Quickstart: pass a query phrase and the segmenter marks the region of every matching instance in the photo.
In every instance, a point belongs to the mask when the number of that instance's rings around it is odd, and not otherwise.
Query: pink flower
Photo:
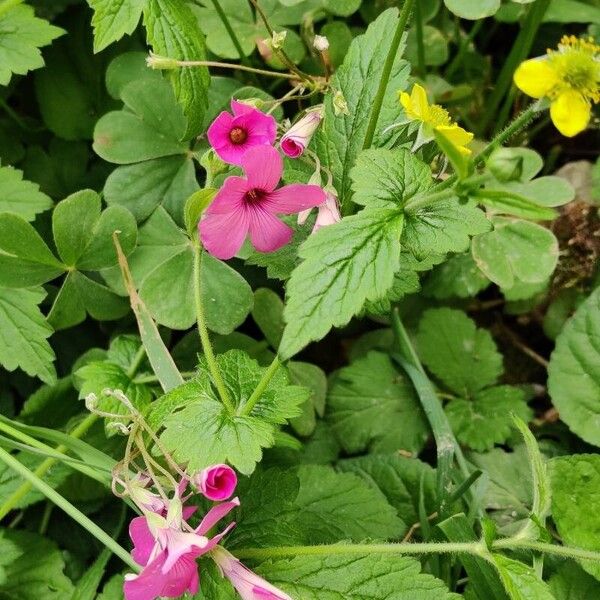
[[[194,594],[198,591],[199,578],[196,558],[214,549],[224,535],[228,533],[235,523],[229,524],[223,532],[210,539],[204,535],[232,510],[240,504],[238,499],[218,505],[210,510],[196,529],[187,531],[188,527],[183,518],[181,502],[177,498],[172,500],[166,518],[150,512],[143,517],[137,517],[132,520],[129,530],[134,546],[132,553],[134,560],[145,568],[139,575],[129,574],[125,577],[124,590],[125,600],[154,600],[159,597],[175,598],[187,592]]]
[[[210,143],[219,157],[225,162],[242,166],[242,158],[246,151],[257,146],[270,146],[275,142],[277,126],[274,118],[248,105],[232,100],[230,105],[234,115],[224,111],[219,114],[208,129],[207,135]]]
[[[219,567],[223,575],[228,578],[243,600],[294,600],[289,596],[257,575],[247,568],[237,559],[226,550],[221,547],[217,547],[213,551],[211,555],[214,560]]]
[[[283,159],[273,147],[266,146],[252,148],[242,157],[242,166],[246,174],[246,178],[234,176],[227,178],[212,202],[206,210],[199,226],[201,240],[208,251],[219,259],[231,259],[239,250],[248,234],[255,248],[262,252],[272,252],[288,243],[292,236],[293,230],[274,215],[296,213],[309,208],[317,206],[325,201],[325,193],[318,185],[294,184],[275,189],[281,177],[283,169]]]
[[[319,205],[317,217],[312,232],[314,233],[323,227],[337,223],[341,220],[337,197],[330,191],[326,189],[326,198],[323,204]],[[298,214],[298,223],[303,225],[312,210],[309,209]]]
[[[291,158],[297,158],[302,155],[311,140],[323,117],[323,106],[307,111],[305,115],[299,120],[282,136],[280,144],[282,151]]]
[[[222,501],[231,497],[235,490],[237,483],[237,477],[235,472],[232,468],[225,464],[218,464],[207,468],[196,475],[193,479],[193,483],[206,498],[213,501]]]

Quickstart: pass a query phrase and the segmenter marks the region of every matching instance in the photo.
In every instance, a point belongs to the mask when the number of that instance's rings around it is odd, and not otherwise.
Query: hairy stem
[[[276,355],[254,391],[240,412],[241,415],[249,415],[256,404],[259,400],[275,374],[278,370],[281,364],[277,355]]]
[[[201,295],[201,250],[200,245],[197,241],[194,245],[194,294],[197,324],[202,347],[213,382],[223,403],[231,414],[235,414],[235,409],[223,380],[211,343],[206,323],[204,308]]]
[[[213,61],[177,60],[173,59],[172,64],[178,67],[209,67],[229,69],[238,70],[271,77],[297,80],[298,76],[289,73],[265,70],[244,65]],[[165,61],[171,61],[171,59],[166,58]],[[156,59],[160,62],[162,57]]]
[[[393,66],[404,32],[409,21],[413,6],[414,0],[404,0],[404,2],[399,18],[395,33],[391,43],[389,51],[384,64],[381,76],[371,112],[363,145],[363,149],[368,149],[372,144],[377,124]]]

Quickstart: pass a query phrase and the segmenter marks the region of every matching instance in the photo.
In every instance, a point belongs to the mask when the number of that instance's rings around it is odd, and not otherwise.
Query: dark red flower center
[[[245,202],[248,204],[257,204],[261,202],[264,198],[267,193],[263,190],[254,188],[247,191],[244,197]]]
[[[229,135],[230,140],[232,143],[237,145],[242,144],[247,140],[248,135],[246,130],[240,127],[235,127],[230,130]]]

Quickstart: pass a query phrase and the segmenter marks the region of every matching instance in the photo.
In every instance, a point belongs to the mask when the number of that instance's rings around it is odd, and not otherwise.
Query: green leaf
[[[248,415],[240,414],[267,369],[261,367],[243,351],[231,350],[216,357],[217,361],[230,396],[237,410],[235,414],[231,415],[220,401],[211,383],[205,359],[201,359],[197,377],[172,391],[155,402],[150,415],[150,422],[153,427],[164,427],[161,437],[161,441],[177,461],[186,462],[191,472],[213,464],[228,462],[242,473],[251,474],[262,455],[262,448],[273,446],[276,425],[284,424],[286,420],[300,414],[298,406],[307,400],[309,393],[305,388],[289,385],[285,371],[281,368],[272,379],[260,399]]]
[[[13,371],[18,367],[33,377],[38,377],[46,383],[53,384],[56,380],[56,372],[53,363],[55,355],[47,340],[52,333],[52,329],[47,323],[38,306],[46,295],[42,288],[20,289],[0,288],[0,363],[9,371]]]
[[[420,521],[419,515],[420,489],[421,479],[423,479],[424,505],[428,515],[434,512],[437,506],[435,497],[436,483],[435,470],[427,464],[416,458],[409,458],[395,454],[371,454],[367,456],[342,460],[336,464],[336,468],[345,472],[351,472],[362,477],[366,483],[380,490],[404,521],[411,525]]]
[[[144,24],[146,28],[147,40],[157,54],[185,61],[201,61],[206,59],[204,36],[189,6],[176,0],[149,0],[144,12]],[[178,102],[187,118],[187,127],[182,137],[189,138],[200,133],[208,101],[207,91],[211,80],[207,67],[179,68],[168,73]]]
[[[119,240],[125,254],[129,254],[134,248],[137,237],[137,228],[133,217],[130,212],[119,206],[110,207],[101,212],[101,200],[99,195],[91,190],[83,190],[73,194],[58,204],[53,213],[53,233],[58,252],[65,264],[83,270],[97,270],[116,265],[117,257],[112,236],[115,231],[119,231]]]
[[[352,42],[343,63],[337,70],[331,81],[331,89],[342,93],[348,106],[348,115],[335,116],[333,94],[328,94],[325,99],[325,118],[317,136],[317,149],[321,161],[329,166],[333,174],[333,181],[343,206],[347,205],[351,198],[351,190],[350,171],[362,149],[372,106],[380,82],[385,61],[390,49],[392,38],[390,34],[396,27],[398,16],[398,9],[388,9],[369,25],[366,33],[355,38]],[[397,91],[406,89],[409,72],[409,64],[401,58],[404,49],[401,48],[393,65],[379,119],[376,137],[398,118],[399,110]]]
[[[123,600],[123,587],[124,579],[123,575],[114,575],[104,586],[101,594],[99,594],[96,600]]]
[[[204,211],[212,201],[217,192],[215,188],[202,188],[190,194],[186,199],[184,210],[184,217],[183,221],[188,234],[193,239],[197,235],[196,231],[200,220]]]
[[[496,444],[501,444],[507,441],[511,434],[512,425],[511,412],[528,421],[533,413],[527,406],[525,392],[518,388],[506,385],[489,388],[476,393],[472,400],[458,399],[452,400],[445,408],[448,419],[459,442],[477,451],[485,451],[490,449]]]
[[[175,100],[174,94],[167,82],[144,79],[130,82],[121,92],[122,99],[129,110],[114,111],[106,114],[97,121],[94,131],[94,150],[102,158],[112,163],[127,164],[173,155],[185,155],[188,151],[188,144],[181,141],[186,133],[186,118]]]
[[[19,216],[28,221],[33,221],[36,215],[46,210],[52,206],[52,200],[40,191],[37,184],[22,179],[23,175],[22,171],[9,167],[0,167],[0,212],[8,212]]]
[[[435,254],[439,255],[451,252],[459,253],[468,250],[471,236],[475,236],[489,230],[491,225],[484,213],[472,202],[462,203],[456,198],[449,198],[418,209],[413,212],[405,214],[405,222],[401,240],[403,249],[411,251],[417,259],[423,259]]]
[[[349,453],[358,453],[367,450],[373,452],[395,452],[401,449],[412,452],[418,452],[423,446],[429,434],[429,428],[411,383],[396,369],[388,355],[379,352],[371,351],[366,356],[355,361],[349,366],[340,370],[333,381],[328,397],[327,418],[342,447]]]
[[[6,538],[3,531],[0,531],[0,587],[6,582],[6,572],[4,567],[10,564],[22,554],[22,552],[14,542]]]
[[[43,66],[44,62],[39,48],[48,45],[56,38],[63,34],[63,30],[50,24],[46,21],[35,16],[34,9],[27,5],[21,4],[5,9],[0,16],[0,85],[8,85],[13,73],[23,75],[29,71]]]
[[[591,23],[600,24],[600,8],[582,1],[574,0],[551,0],[550,5],[544,16],[544,22],[571,23],[582,23],[587,25]]]
[[[600,413],[600,287],[579,307],[572,318],[565,326],[556,341],[556,346],[551,356],[548,371],[548,389],[553,403],[560,412],[560,416],[573,432],[589,443],[600,446],[600,432],[598,428],[598,421]]]
[[[279,346],[285,325],[283,316],[284,304],[278,294],[268,288],[259,288],[254,293],[254,306],[252,310],[252,317],[260,329],[271,346],[276,350]]]
[[[481,272],[474,261],[470,253],[454,255],[439,266],[435,267],[425,280],[423,287],[423,291],[426,296],[442,300],[454,297],[463,298],[470,298],[475,296],[490,285],[489,281]]]
[[[423,600],[448,600],[461,598],[456,594],[450,594],[443,582],[428,574],[420,573],[421,565],[416,559],[403,556],[393,556],[373,553],[367,556],[356,555],[306,556],[283,560],[272,561],[261,564],[257,571],[263,577],[295,598],[306,600],[396,600],[408,598]]]
[[[52,541],[36,534],[25,531],[9,530],[3,530],[3,538],[16,546],[20,552],[20,556],[6,567],[6,582],[0,586],[0,599],[5,600],[63,600],[70,597],[74,589],[70,579],[63,572],[65,565],[61,551]]]
[[[549,584],[551,591],[557,600],[575,600],[590,599],[600,597],[600,583],[572,562],[570,561],[559,566],[558,570],[550,577]]]
[[[126,34],[131,34],[136,28],[147,0],[87,0],[94,12],[92,23],[94,30],[94,51],[99,52],[120,39]]]
[[[449,388],[458,394],[467,397],[486,387],[495,383],[502,372],[502,359],[491,336],[487,330],[477,328],[474,322],[462,311],[446,308],[426,310],[420,322],[417,343],[421,359],[431,372]]]
[[[555,269],[558,259],[558,243],[553,233],[542,226],[524,221],[497,217],[493,219],[494,230],[475,237],[472,246],[472,254],[478,266],[486,276],[502,288],[511,288],[517,280],[527,283],[539,283],[548,279]]]
[[[447,8],[456,15],[465,19],[475,20],[494,15],[500,7],[500,0],[443,0]]]
[[[426,49],[425,58],[425,65],[430,66],[440,66],[447,62],[449,54],[448,42],[441,30],[430,25],[424,25],[422,29],[423,43]],[[406,42],[406,58],[413,64],[418,64],[418,52],[417,27],[411,27]]]
[[[309,398],[302,406],[302,414],[292,419],[290,423],[295,432],[302,436],[308,436],[313,433],[317,425],[317,415],[322,418],[325,410],[325,406],[327,391],[327,377],[324,371],[318,366],[306,362],[289,361],[287,365],[291,383],[302,386],[310,390],[311,394]]]
[[[27,287],[47,282],[53,279],[63,272],[65,268],[54,256],[44,241],[33,227],[22,218],[10,213],[0,213],[0,285],[15,287]]]
[[[521,562],[511,559],[499,554],[492,554],[493,561],[504,586],[511,600],[555,600],[555,599],[546,583],[539,578],[532,567]]]
[[[557,457],[549,461],[552,492],[552,517],[564,544],[594,551],[600,551],[600,539],[598,535],[600,528],[600,456],[593,454],[573,454],[575,455]],[[596,578],[600,580],[600,566],[592,561],[580,561],[581,566]]]
[[[332,226],[321,229],[304,243],[300,250],[300,255],[304,260],[294,271],[287,285],[287,303],[285,311],[286,326],[280,346],[280,353],[283,358],[289,358],[311,341],[320,339],[334,326],[345,325],[362,307],[366,300],[374,300],[384,295],[393,283],[394,273],[399,269],[400,251],[399,238],[402,230],[403,218],[397,211],[385,209],[367,209]]]
[[[117,100],[122,99],[121,95],[124,88],[131,82],[143,79],[151,81],[162,87],[162,76],[160,71],[153,70],[148,68],[146,61],[148,54],[142,51],[131,51],[117,55],[109,64],[106,70],[105,81],[107,90],[111,97]]]

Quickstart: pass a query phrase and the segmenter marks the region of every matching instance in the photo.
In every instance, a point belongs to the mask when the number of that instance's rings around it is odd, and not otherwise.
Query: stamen
[[[229,133],[230,141],[234,144],[238,145],[242,144],[246,141],[248,136],[247,131],[240,127],[233,127]]]

